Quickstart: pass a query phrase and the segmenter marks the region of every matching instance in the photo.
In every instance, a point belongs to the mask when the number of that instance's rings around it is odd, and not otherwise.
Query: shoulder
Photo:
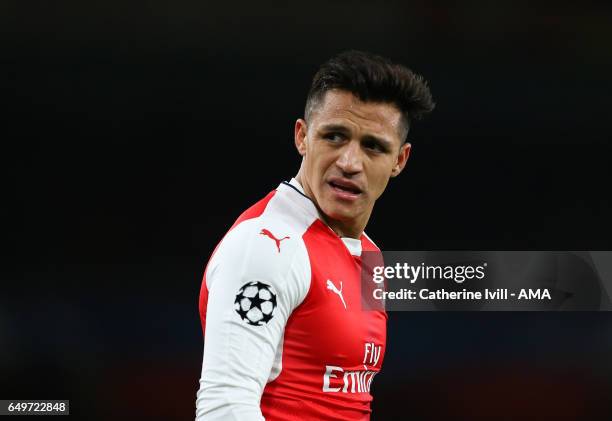
[[[233,264],[234,269],[248,270],[255,274],[264,274],[269,275],[273,272],[283,272],[305,249],[301,234],[283,221],[264,216],[243,221],[228,232],[219,245],[210,263],[214,265],[221,262]]]
[[[236,288],[249,282],[258,281],[268,284],[276,291],[287,299],[289,307],[294,308],[304,299],[310,287],[311,271],[307,250],[302,237],[301,228],[291,223],[291,219],[281,218],[273,212],[265,212],[258,216],[245,220],[235,225],[226,235],[217,248],[207,267],[206,278],[206,285],[209,290],[217,282],[216,286]]]

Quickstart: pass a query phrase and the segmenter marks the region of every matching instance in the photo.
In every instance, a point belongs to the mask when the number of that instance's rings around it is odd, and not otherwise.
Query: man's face
[[[385,190],[390,177],[398,175],[405,165],[410,149],[410,144],[402,144],[401,134],[402,128],[401,112],[391,103],[363,102],[350,92],[339,90],[330,90],[313,110],[307,123],[301,119],[296,122],[295,133],[295,141],[298,150],[303,157],[302,167],[300,171],[302,183],[306,192],[314,200],[326,217],[348,224],[366,224],[375,202]]]

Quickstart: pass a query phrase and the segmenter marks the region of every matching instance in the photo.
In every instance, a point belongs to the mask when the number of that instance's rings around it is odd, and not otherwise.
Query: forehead
[[[350,92],[334,89],[326,92],[325,95],[318,105],[314,107],[311,116],[312,123],[316,126],[323,124],[343,124],[349,126],[349,128],[383,135],[399,137],[401,130],[401,114],[395,105],[389,103],[377,102],[364,102]]]

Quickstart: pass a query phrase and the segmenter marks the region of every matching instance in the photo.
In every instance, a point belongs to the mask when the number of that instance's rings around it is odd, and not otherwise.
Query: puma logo
[[[327,288],[339,296],[343,304],[345,309],[347,309],[347,308],[346,304],[342,295],[342,287],[343,289],[342,281],[340,281],[340,290],[338,290],[332,281],[328,279],[327,282]]]
[[[274,241],[275,241],[279,254],[280,252],[280,245],[281,241],[291,238],[289,236],[285,236],[284,238],[279,239],[274,236],[268,229],[262,229],[260,232],[261,235],[264,235],[270,238]]]

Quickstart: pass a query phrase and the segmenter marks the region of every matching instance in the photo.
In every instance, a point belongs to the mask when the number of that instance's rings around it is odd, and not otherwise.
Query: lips
[[[355,183],[351,181],[345,179],[339,178],[332,178],[328,180],[328,184],[336,191],[339,193],[348,194],[346,195],[356,196],[362,193],[362,189]]]

